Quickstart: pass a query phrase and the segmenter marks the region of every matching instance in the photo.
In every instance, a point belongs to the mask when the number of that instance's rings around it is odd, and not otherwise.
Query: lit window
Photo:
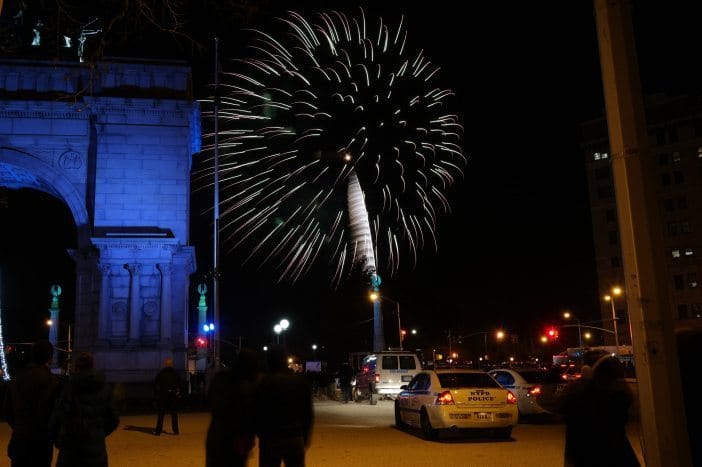
[[[681,256],[680,250],[678,249],[676,249],[671,251],[671,254],[673,258],[680,258]]]
[[[692,248],[686,248],[684,251],[685,256],[693,256],[694,254],[694,252]]]
[[[608,159],[608,153],[604,152],[600,153],[601,152],[595,152],[593,155],[594,160],[601,160]]]
[[[681,156],[680,152],[676,151],[675,150],[672,154],[672,161],[675,165],[676,164],[681,162]]]
[[[688,287],[691,288],[696,288],[698,287],[697,274],[693,272],[694,273],[688,273],[687,276]]]
[[[702,146],[699,146],[698,149],[698,158],[702,159]]]
[[[699,303],[695,303],[691,304],[691,312],[692,318],[698,319],[702,318],[702,305]]]

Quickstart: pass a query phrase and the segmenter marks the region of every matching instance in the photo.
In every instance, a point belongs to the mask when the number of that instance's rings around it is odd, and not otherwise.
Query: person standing
[[[352,388],[353,370],[350,364],[346,362],[341,364],[339,371],[339,385],[341,390],[343,403],[347,403],[352,400]]]
[[[93,356],[85,352],[80,354],[76,362],[76,373],[70,377],[63,389],[49,421],[49,429],[55,444],[59,451],[56,467],[107,467],[108,459],[105,438],[115,430],[119,423],[119,417],[114,403],[112,387],[105,382],[105,376],[95,370]]]
[[[54,349],[50,342],[43,340],[34,343],[31,352],[31,364],[10,382],[4,405],[5,418],[12,430],[7,452],[13,467],[49,467],[52,461],[53,453],[53,446],[49,435],[48,424],[51,413],[60,388],[59,379],[49,371],[49,364],[52,359]]]
[[[158,436],[162,433],[164,418],[167,411],[171,416],[171,425],[173,434],[179,435],[178,412],[178,404],[180,395],[181,377],[174,368],[172,358],[167,358],[164,363],[164,367],[157,374],[154,385],[157,409],[157,422],[154,434]]]
[[[268,372],[261,381],[255,394],[255,406],[257,410],[257,433],[259,440],[259,467],[280,467],[282,461],[286,467],[305,467],[305,450],[309,445],[313,419],[312,395],[310,386],[302,376],[293,373],[287,366],[287,353],[282,346],[274,346],[267,351]]]
[[[231,369],[222,370],[215,375],[210,385],[209,398],[211,413],[211,420],[207,434],[206,443],[206,467],[244,467],[255,444],[255,424],[254,391],[260,375],[258,361],[258,356],[253,350],[243,348],[238,354]]]

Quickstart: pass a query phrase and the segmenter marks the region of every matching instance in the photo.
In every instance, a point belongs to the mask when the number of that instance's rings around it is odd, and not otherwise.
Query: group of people
[[[286,467],[303,467],[305,463],[305,450],[309,446],[313,419],[313,404],[311,387],[304,378],[288,369],[287,354],[283,347],[275,346],[266,351],[267,372],[260,369],[258,355],[253,351],[242,348],[231,368],[217,373],[213,379],[208,392],[212,416],[206,439],[206,467],[235,466],[245,466],[258,437],[260,467],[279,467],[283,461]]]
[[[76,360],[74,374],[62,381],[49,370],[54,348],[48,341],[38,341],[32,347],[30,364],[11,381],[4,403],[4,415],[12,431],[7,453],[13,467],[51,467],[54,445],[58,448],[57,467],[78,466],[107,466],[107,453],[105,439],[119,425],[119,418],[113,399],[112,389],[105,381],[104,375],[95,370],[93,356],[88,353],[81,353]]]

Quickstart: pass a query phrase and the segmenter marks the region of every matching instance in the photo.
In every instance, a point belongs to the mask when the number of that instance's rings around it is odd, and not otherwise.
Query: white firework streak
[[[332,284],[337,285],[357,268],[372,275],[380,265],[392,275],[398,271],[401,251],[410,251],[413,266],[424,246],[438,248],[437,233],[438,215],[450,212],[449,191],[463,177],[467,160],[461,148],[463,129],[458,115],[449,111],[455,93],[436,84],[440,68],[432,63],[423,49],[410,52],[405,17],[394,24],[378,19],[368,23],[362,8],[359,15],[352,18],[338,11],[324,12],[308,19],[295,11],[280,19],[280,30],[253,31],[249,57],[232,61],[234,69],[221,74],[219,121],[219,166],[223,239],[234,249],[242,249],[247,255],[245,262],[257,260],[259,267],[269,263],[278,270],[280,280],[295,282],[308,273],[313,263],[322,260],[332,265]],[[213,133],[203,134],[203,168],[194,173],[193,181],[196,191],[211,187],[213,175]],[[214,97],[203,102],[203,116],[213,115],[206,108],[214,102]]]

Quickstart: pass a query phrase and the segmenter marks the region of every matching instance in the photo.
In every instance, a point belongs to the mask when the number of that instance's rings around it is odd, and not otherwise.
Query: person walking
[[[305,467],[305,450],[309,445],[313,419],[312,393],[309,385],[303,377],[294,373],[287,368],[287,353],[282,346],[274,346],[267,351],[268,373],[262,378],[255,395],[255,406],[257,410],[257,433],[259,440],[259,467],[280,467],[282,461],[286,467]]]
[[[50,342],[43,340],[34,343],[31,350],[31,363],[10,382],[4,403],[5,419],[12,430],[7,452],[12,467],[50,467],[53,456],[53,448],[48,429],[49,418],[60,389],[59,379],[49,369],[54,349]]]
[[[167,411],[171,416],[171,425],[173,434],[179,435],[178,412],[178,404],[180,395],[181,377],[174,368],[172,358],[167,358],[164,363],[164,367],[158,373],[155,379],[154,385],[157,409],[157,422],[154,434],[158,436],[162,433],[164,418]]]
[[[255,444],[255,424],[254,391],[260,375],[257,352],[244,348],[238,354],[231,369],[222,370],[215,375],[210,385],[208,396],[210,404],[211,418],[206,440],[206,467],[244,467]]]
[[[112,387],[105,382],[105,375],[95,370],[93,356],[89,353],[81,353],[76,362],[76,373],[70,377],[63,389],[49,421],[49,429],[55,444],[59,451],[56,467],[108,467],[108,459],[105,438],[115,430],[119,423],[119,417],[114,403]]]

